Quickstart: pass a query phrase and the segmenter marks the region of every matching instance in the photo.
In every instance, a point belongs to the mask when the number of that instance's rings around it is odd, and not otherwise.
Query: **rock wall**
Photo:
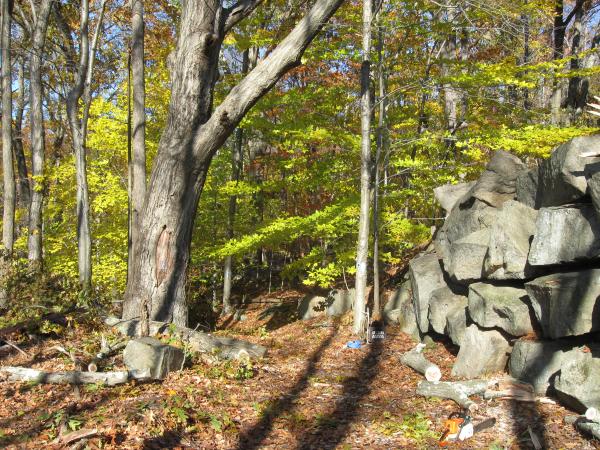
[[[554,393],[569,406],[580,411],[592,406],[600,408],[600,345],[597,341],[600,329],[600,175],[600,157],[587,155],[600,155],[600,135],[576,138],[556,148],[549,158],[530,168],[512,154],[501,151],[495,153],[480,178],[475,183],[441,186],[435,189],[434,195],[448,215],[435,236],[433,247],[409,262],[409,278],[383,310],[387,321],[401,324],[403,331],[422,337],[429,333],[445,334],[460,348],[451,374],[456,377],[473,378],[507,369],[513,377],[532,383],[539,394]]]

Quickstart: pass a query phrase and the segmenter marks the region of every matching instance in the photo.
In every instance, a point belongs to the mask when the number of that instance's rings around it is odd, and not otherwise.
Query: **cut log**
[[[102,383],[108,386],[112,386],[126,383],[130,380],[134,379],[139,380],[146,380],[150,379],[150,373],[147,371],[126,371],[104,372],[99,373],[75,371],[52,372],[22,367],[0,367],[0,379],[5,379],[8,381],[21,381],[45,384],[91,384]]]
[[[489,380],[470,380],[461,382],[437,382],[421,381],[417,387],[416,394],[428,397],[435,397],[453,400],[461,407],[469,411],[474,411],[479,407],[476,403],[469,399],[469,396],[477,394],[483,395],[487,389],[496,383]]]
[[[98,372],[98,364],[107,358],[113,355],[121,349],[125,348],[127,341],[121,341],[111,345],[110,346],[103,336],[100,350],[92,359],[87,365],[88,371],[91,372]]]
[[[426,359],[422,352],[424,345],[419,343],[417,346],[408,352],[404,353],[400,358],[400,362],[405,365],[424,375],[427,380],[433,382],[438,382],[441,378],[442,374],[438,366]]]
[[[221,359],[232,359],[259,358],[264,356],[267,351],[266,347],[237,339],[217,336],[193,330],[189,328],[163,322],[154,321],[150,321],[149,326],[150,336],[166,333],[175,335],[188,344],[193,351],[213,354]],[[125,335],[132,337],[140,334],[140,323],[139,319],[125,320],[110,317],[105,320],[106,325],[112,326]]]
[[[583,416],[566,416],[564,420],[568,424],[573,424],[579,430],[583,432],[591,435],[596,438],[600,440],[600,423],[593,421],[589,421]]]

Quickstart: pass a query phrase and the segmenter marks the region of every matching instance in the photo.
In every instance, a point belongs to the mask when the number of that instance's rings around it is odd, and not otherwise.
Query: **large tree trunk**
[[[133,91],[133,112],[131,128],[131,137],[132,151],[130,156],[129,167],[130,230],[128,252],[131,257],[133,243],[137,238],[138,223],[146,191],[146,163],[145,140],[145,92],[144,69],[144,9],[142,0],[132,0],[131,6],[132,12],[131,68]]]
[[[353,332],[358,335],[364,327],[365,309],[367,301],[366,294],[369,236],[369,222],[371,167],[371,113],[370,71],[371,30],[373,11],[373,0],[363,0],[363,26],[361,80],[361,144],[360,209],[356,264],[355,289],[356,294],[354,308]]]
[[[184,287],[189,256],[192,228],[197,206],[212,156],[231,134],[249,109],[288,71],[299,64],[303,52],[324,24],[341,4],[343,0],[318,0],[307,14],[284,40],[234,88],[215,111],[210,115],[214,85],[217,73],[219,52],[226,32],[246,14],[252,2],[243,2],[232,10],[222,8],[217,1],[188,0],[182,4],[181,23],[172,76],[172,93],[167,125],[160,142],[139,224],[139,240],[134,245],[134,257],[129,272],[123,315],[126,319],[138,316],[141,299],[149,302],[152,319],[185,325],[187,321],[187,310]]]
[[[49,16],[52,4],[52,0],[43,0],[36,12],[36,19],[33,32],[32,45],[30,56],[30,116],[32,168],[32,191],[29,218],[28,243],[28,258],[32,266],[36,269],[40,269],[42,264],[42,212],[44,193],[44,162],[45,152],[44,129],[42,105],[43,99],[42,76],[41,68]]]

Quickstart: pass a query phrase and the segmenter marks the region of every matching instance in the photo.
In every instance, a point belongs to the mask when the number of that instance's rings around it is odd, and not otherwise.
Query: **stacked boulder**
[[[500,150],[495,153],[477,182],[436,188],[434,194],[447,213],[444,225],[437,231],[431,247],[410,261],[407,279],[384,312],[387,321],[399,323],[405,332],[422,337],[430,333],[444,334],[460,348],[451,374],[458,377],[473,378],[507,369],[512,376],[532,384],[540,395],[552,391],[576,410],[600,406],[600,346],[596,332],[600,331],[600,135],[576,138],[556,148],[549,158],[530,168],[514,155]]]

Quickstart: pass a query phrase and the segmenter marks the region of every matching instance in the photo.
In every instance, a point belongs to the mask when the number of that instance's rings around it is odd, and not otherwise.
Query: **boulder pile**
[[[447,213],[444,223],[434,236],[433,243],[427,250],[410,261],[407,278],[383,309],[386,320],[399,324],[402,330],[421,339],[428,334],[444,334],[460,348],[452,371],[453,376],[470,379],[507,369],[513,377],[532,384],[539,395],[551,393],[579,412],[591,407],[600,408],[600,348],[598,334],[600,327],[600,135],[576,138],[554,149],[549,159],[540,161],[532,169],[514,155],[503,151],[495,152],[481,177],[474,183],[437,187],[433,193]]]

